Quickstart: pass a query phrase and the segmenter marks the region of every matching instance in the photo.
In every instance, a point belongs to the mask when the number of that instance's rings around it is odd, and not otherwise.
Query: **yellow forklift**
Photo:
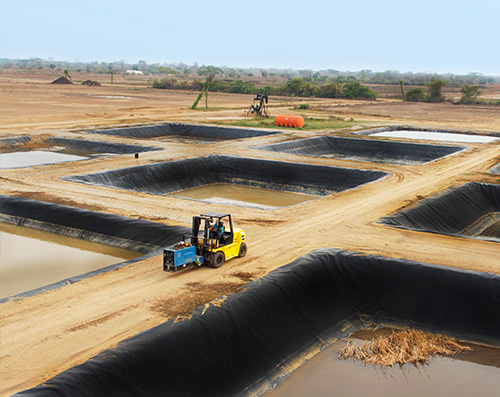
[[[184,236],[183,241],[169,248],[164,249],[163,262],[163,271],[175,271],[205,264],[215,268],[220,267],[226,261],[236,257],[244,257],[247,252],[246,238],[244,230],[234,228],[232,222],[231,215],[227,213],[212,212],[208,212],[199,216],[194,216],[192,222],[192,230],[190,235]]]

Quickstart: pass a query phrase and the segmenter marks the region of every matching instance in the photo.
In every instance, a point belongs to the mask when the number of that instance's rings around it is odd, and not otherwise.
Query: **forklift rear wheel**
[[[212,267],[217,268],[221,267],[225,261],[225,256],[223,252],[217,252],[214,257],[212,265]]]
[[[245,243],[241,243],[239,251],[238,257],[241,258],[245,256],[247,252],[247,245]]]

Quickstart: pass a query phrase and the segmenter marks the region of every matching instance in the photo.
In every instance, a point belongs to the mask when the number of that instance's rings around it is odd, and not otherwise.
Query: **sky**
[[[300,0],[9,0],[0,0],[0,58],[20,59],[39,58],[58,61],[101,62],[125,61],[132,64],[142,60],[148,63],[178,63],[248,68],[263,68],[356,71],[361,70],[466,74],[471,72],[500,77],[500,1],[496,0]]]

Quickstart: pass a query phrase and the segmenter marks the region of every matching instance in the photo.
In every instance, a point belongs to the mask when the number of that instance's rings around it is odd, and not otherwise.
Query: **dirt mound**
[[[93,86],[101,86],[101,83],[97,82],[98,81],[88,80],[84,80],[86,81],[82,82],[82,85]]]
[[[69,79],[63,76],[51,82],[51,84],[73,84]]]

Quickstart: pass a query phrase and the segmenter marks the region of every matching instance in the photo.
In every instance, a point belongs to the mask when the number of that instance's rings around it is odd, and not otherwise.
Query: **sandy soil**
[[[236,225],[246,229],[249,248],[247,256],[227,263],[220,269],[202,268],[170,275],[161,270],[161,258],[157,257],[40,295],[2,304],[0,308],[1,333],[0,346],[0,395],[7,395],[36,385],[64,370],[80,363],[122,340],[203,304],[316,248],[334,247],[500,274],[500,252],[499,243],[394,229],[377,224],[378,219],[449,187],[469,181],[500,182],[500,178],[485,172],[500,160],[500,143],[470,145],[467,151],[422,166],[398,166],[307,157],[252,150],[253,146],[281,141],[293,137],[308,137],[326,132],[291,131],[281,135],[197,145],[174,140],[149,140],[145,144],[160,147],[165,151],[143,153],[138,161],[131,155],[96,158],[89,161],[17,170],[2,170],[0,193],[28,197],[173,224],[190,225],[192,215],[209,210],[231,211]],[[203,155],[214,153],[389,171],[390,175],[380,181],[352,190],[293,206],[274,210],[264,210],[216,205],[78,184],[59,180],[62,176]],[[89,138],[80,131],[96,127],[173,121],[198,122],[230,117],[241,117],[254,98],[250,95],[210,94],[209,105],[214,109],[207,111],[189,109],[197,93],[154,90],[125,82],[97,87],[48,85],[41,77],[7,75],[0,73],[0,136],[31,135],[35,137],[56,136]],[[494,131],[500,132],[499,108],[420,104],[413,107],[392,100],[373,103],[316,100],[310,115],[352,115],[362,126],[396,124]],[[94,140],[128,143],[145,143],[136,139],[94,136]],[[281,101],[271,99],[273,114],[293,111]]]

